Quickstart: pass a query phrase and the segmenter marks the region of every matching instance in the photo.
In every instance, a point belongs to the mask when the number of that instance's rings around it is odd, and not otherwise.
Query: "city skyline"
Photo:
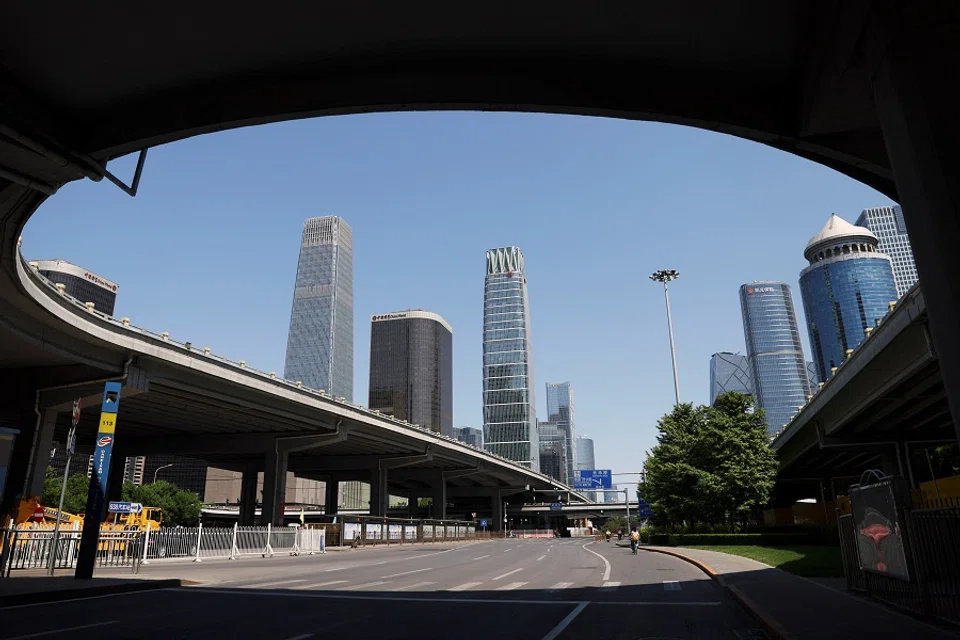
[[[570,381],[568,381],[559,383],[546,383],[546,398],[547,420],[556,424],[565,441],[565,475],[571,482],[577,468],[577,460],[575,443],[578,434],[576,429],[574,396]]]
[[[901,206],[864,208],[854,224],[868,229],[879,239],[879,250],[891,258],[898,299],[902,297],[918,280],[918,274],[906,225]]]
[[[713,133],[665,124],[526,114],[445,112],[386,114],[313,119],[206,135],[152,149],[137,199],[93,183],[72,183],[44,203],[23,229],[23,252],[29,257],[62,257],[122,283],[123,295],[116,308],[134,324],[212,349],[214,353],[281,376],[302,224],[313,210],[344,215],[356,235],[355,280],[355,400],[368,397],[369,316],[387,309],[428,308],[442,315],[454,328],[455,424],[482,426],[481,322],[477,285],[477,259],[487,248],[512,244],[524,248],[530,284],[537,380],[572,380],[577,396],[577,427],[595,437],[597,458],[606,468],[635,469],[637,454],[622,445],[624,424],[635,425],[632,441],[641,452],[654,445],[657,419],[671,408],[673,394],[661,291],[639,286],[636,279],[665,264],[685,274],[671,289],[678,364],[685,385],[682,400],[709,403],[706,363],[713,352],[744,350],[739,305],[731,287],[760,278],[796,283],[803,243],[832,209],[852,221],[867,206],[886,206],[888,198],[833,171],[768,147]],[[795,248],[778,252],[738,252],[746,229],[764,229],[776,224],[775,237]],[[107,253],[97,247],[103,226],[118,240]],[[133,171],[134,160],[115,159],[116,172]],[[711,331],[703,331],[704,308],[710,311]],[[668,149],[669,153],[637,154],[637,149]],[[171,261],[170,247],[185,249]]]

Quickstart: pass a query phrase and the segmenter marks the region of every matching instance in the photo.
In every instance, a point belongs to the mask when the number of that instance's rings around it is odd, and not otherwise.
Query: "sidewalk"
[[[124,578],[94,578],[87,580],[77,580],[72,575],[51,577],[39,576],[17,575],[16,577],[0,579],[0,612],[4,607],[20,605],[42,603],[113,594],[169,588],[181,586],[181,579],[147,579],[134,577]]]
[[[803,578],[750,559],[713,551],[641,545],[641,550],[679,556],[700,566],[758,619],[762,622],[772,637],[795,640],[840,640],[881,637],[933,640],[956,640],[960,635],[899,613],[889,607],[862,599],[809,579]]]

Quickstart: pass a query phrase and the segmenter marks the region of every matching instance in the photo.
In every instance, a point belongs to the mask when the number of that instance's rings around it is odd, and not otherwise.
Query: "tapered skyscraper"
[[[325,390],[328,394],[352,401],[353,383],[353,299],[352,230],[344,220],[336,215],[307,219],[304,224],[289,328],[284,375],[287,379],[301,381],[305,387]]]
[[[503,247],[487,251],[484,299],[483,369],[484,444],[486,450],[518,462],[539,471],[539,444],[535,408],[528,294],[523,255],[518,247]]]
[[[768,429],[773,434],[792,418],[806,402],[811,390],[790,287],[783,282],[755,282],[739,287],[748,363],[753,379],[754,398],[758,406],[765,410]]]
[[[556,424],[565,440],[565,455],[564,464],[568,481],[572,484],[576,469],[576,444],[577,434],[574,417],[574,405],[573,392],[569,381],[561,383],[547,383],[546,387],[548,420]]]

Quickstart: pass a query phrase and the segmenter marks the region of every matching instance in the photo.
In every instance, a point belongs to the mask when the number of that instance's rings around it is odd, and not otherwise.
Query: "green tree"
[[[122,500],[141,503],[145,506],[158,507],[163,508],[164,526],[194,526],[198,524],[202,504],[199,496],[195,493],[181,489],[173,484],[162,480],[157,482],[140,486],[129,483],[124,484],[122,491]]]
[[[77,514],[84,513],[86,506],[89,484],[89,479],[82,471],[70,475],[68,479],[64,499],[63,509],[67,512]],[[63,481],[63,477],[56,472],[49,466],[46,471],[43,494],[41,498],[41,504],[45,507],[56,509],[58,505]]]
[[[773,487],[777,466],[775,455],[769,444],[763,410],[753,411],[753,400],[748,395],[733,392],[719,395],[713,408],[688,404],[678,405],[658,422],[658,442],[647,459],[645,481],[638,487],[655,512],[655,521],[666,524],[686,523],[693,531],[700,522],[715,524],[742,522],[750,511],[764,505],[768,500]]]
[[[750,512],[765,505],[768,501],[774,485],[778,466],[775,451],[770,447],[766,422],[763,410],[755,411],[752,397],[741,393],[728,392],[718,396],[712,408],[706,409],[707,417],[706,423],[700,435],[700,446],[710,453],[708,460],[710,470],[719,483],[719,490],[715,497],[718,514],[724,514],[731,524],[745,521]]]

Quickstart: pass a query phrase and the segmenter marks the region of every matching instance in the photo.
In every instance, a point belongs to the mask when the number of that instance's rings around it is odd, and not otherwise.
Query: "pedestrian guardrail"
[[[9,577],[12,570],[35,569],[70,569],[76,566],[82,533],[78,526],[57,532],[49,528],[14,527],[3,531],[0,561],[0,576]],[[139,571],[143,553],[142,547],[144,536],[143,532],[135,529],[122,530],[102,530],[97,545],[95,565],[101,567],[130,567],[135,574]]]
[[[471,540],[477,538],[476,523],[465,521],[437,520],[422,520],[387,518],[372,516],[345,516],[340,519],[341,544],[355,547],[360,546],[384,544],[401,544]]]

